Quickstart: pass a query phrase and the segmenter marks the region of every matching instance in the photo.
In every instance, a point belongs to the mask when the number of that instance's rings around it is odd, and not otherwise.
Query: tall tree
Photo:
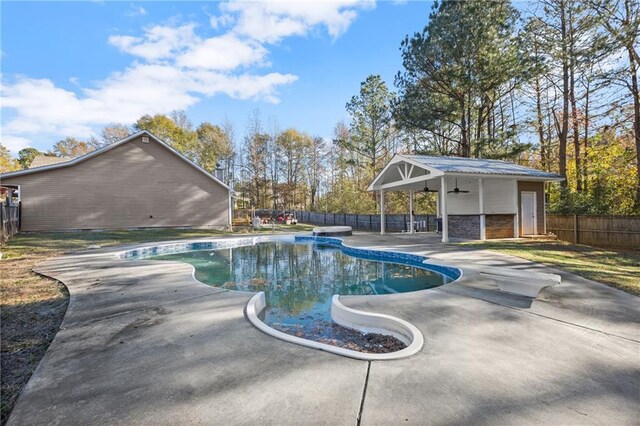
[[[191,121],[184,110],[174,110],[169,113],[169,118],[174,122],[176,126],[186,131],[189,131],[193,129],[193,126]]]
[[[99,141],[100,147],[112,144],[127,137],[131,134],[131,130],[129,126],[119,123],[110,123],[103,127],[100,133],[100,137]]]
[[[502,101],[508,99],[527,77],[530,65],[529,53],[522,49],[515,31],[517,13],[507,0],[486,2],[477,0],[461,1],[447,0],[434,4],[428,23],[422,32],[405,38],[401,45],[404,71],[396,76],[396,86],[400,89],[399,100],[395,108],[395,117],[403,129],[421,129],[442,140],[456,145],[455,154],[462,156],[487,156],[498,157],[513,156],[527,148],[515,139],[516,130],[512,123],[507,123],[502,108]],[[453,135],[441,131],[452,127],[456,128]]]
[[[238,155],[237,150],[235,136],[235,132],[233,124],[226,116],[221,126],[229,145],[230,151],[228,155],[221,155],[220,161],[222,162],[222,166],[224,171],[225,183],[231,187],[234,185],[236,177],[236,160]]]
[[[222,128],[207,122],[203,122],[197,127],[196,132],[199,143],[197,150],[197,161],[200,166],[212,174],[218,166],[218,160],[222,157],[231,155],[232,149],[230,142],[227,135]]]
[[[242,194],[248,196],[252,207],[261,208],[265,208],[269,207],[268,201],[269,199],[267,190],[269,185],[268,165],[269,159],[269,146],[271,142],[271,138],[269,134],[265,132],[261,121],[259,111],[255,109],[250,115],[246,134],[244,139],[245,147],[245,157],[244,164],[242,168],[243,176],[243,180],[246,184],[248,194]]]
[[[305,166],[306,170],[307,183],[309,190],[309,194],[310,210],[316,210],[318,194],[322,182],[323,174],[325,169],[324,162],[326,155],[326,145],[323,138],[319,137],[314,137],[305,160],[306,162]]]
[[[571,0],[543,0],[543,15],[536,18],[538,23],[543,29],[540,33],[544,39],[551,68],[560,70],[559,82],[553,82],[560,92],[561,102],[561,111],[557,111],[556,106],[552,107],[552,115],[558,140],[559,174],[567,178],[567,145],[569,128],[570,108],[570,75],[572,63],[571,50],[571,36],[569,12]],[[560,183],[565,189],[567,186],[567,179]]]
[[[309,150],[312,146],[313,142],[310,136],[291,128],[284,131],[278,135],[275,142],[277,147],[278,159],[282,164],[281,169],[284,179],[283,197],[284,207],[289,209],[296,208],[300,200],[297,195],[302,195],[300,192],[299,184],[304,181],[304,173],[305,160]]]
[[[153,116],[147,115],[142,116],[134,125],[134,129],[138,131],[142,130],[146,130],[150,132],[179,151],[190,159],[196,161],[198,154],[198,150],[199,144],[196,132],[192,131],[189,127],[185,127],[184,121],[179,125],[166,115],[158,114]]]
[[[4,173],[16,170],[20,168],[19,164],[11,155],[10,150],[0,143],[0,173]]]
[[[640,3],[636,0],[589,0],[589,4],[600,13],[602,24],[610,36],[611,40],[610,49],[615,50],[622,49],[626,54],[627,60],[626,64],[617,68],[615,73],[621,77],[617,79],[619,83],[628,90],[633,112],[633,131],[636,155],[637,186],[636,191],[636,209],[640,210],[640,90],[638,80],[638,73],[640,66],[640,54],[638,49],[640,33]]]
[[[28,169],[35,158],[40,155],[44,154],[32,147],[28,147],[23,149],[18,152],[18,160],[17,160],[20,165],[22,169]]]
[[[75,157],[86,154],[94,149],[86,142],[81,141],[72,137],[68,137],[57,142],[53,147],[53,153],[58,156],[69,157]]]
[[[543,27],[537,19],[530,18],[527,22],[521,34],[524,46],[528,48],[537,67],[534,71],[529,86],[533,92],[532,96],[535,102],[534,113],[535,118],[531,121],[538,139],[538,145],[540,152],[540,163],[543,170],[550,171],[550,150],[551,140],[547,135],[545,119],[549,113],[545,100],[549,88],[545,81],[544,74],[548,72],[548,68],[546,64],[545,45],[541,34]]]
[[[387,86],[379,75],[370,75],[361,85],[359,94],[354,96],[346,105],[351,121],[350,138],[342,142],[347,150],[357,153],[364,161],[366,167],[372,175],[383,167],[381,162],[389,153],[389,144],[393,136],[394,129],[392,113],[392,105],[395,95],[388,90]]]

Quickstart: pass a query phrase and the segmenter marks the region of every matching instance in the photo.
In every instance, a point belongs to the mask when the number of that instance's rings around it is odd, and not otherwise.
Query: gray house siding
[[[22,205],[22,231],[40,231],[90,229],[118,229],[142,227],[200,227],[225,228],[229,226],[229,189],[189,164],[153,138],[146,144],[139,137],[73,165],[5,178],[0,183],[20,186]]]

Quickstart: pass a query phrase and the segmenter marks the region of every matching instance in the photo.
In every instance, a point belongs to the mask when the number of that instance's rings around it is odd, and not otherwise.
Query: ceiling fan
[[[428,192],[438,192],[438,190],[432,189],[429,188],[427,182],[425,182],[425,186],[423,190],[423,192],[427,193]],[[428,174],[425,170],[425,177]]]
[[[437,192],[439,191],[435,189],[431,189],[427,186],[429,185],[425,185],[424,190],[423,188],[423,192]]]
[[[471,191],[465,190],[460,190],[458,186],[457,179],[456,177],[456,185],[454,189],[446,192],[448,193],[452,193],[456,194],[461,193],[468,193]]]

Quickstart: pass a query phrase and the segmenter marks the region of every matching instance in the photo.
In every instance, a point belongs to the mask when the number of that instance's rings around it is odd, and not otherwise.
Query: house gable
[[[55,165],[43,171],[3,177],[3,183],[20,186],[22,205],[23,230],[112,229],[143,227],[224,227],[229,225],[229,203],[230,191],[226,186],[155,138],[150,138],[148,143],[142,142],[143,134],[124,143],[119,143],[100,153],[62,167]]]

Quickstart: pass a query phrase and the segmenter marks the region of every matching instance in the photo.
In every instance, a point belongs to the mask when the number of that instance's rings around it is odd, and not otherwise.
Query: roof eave
[[[72,166],[79,163],[87,160],[95,156],[103,153],[143,135],[143,134],[147,134],[162,143],[158,138],[147,131],[143,130],[135,133],[112,144],[67,161],[39,167],[1,174],[0,173],[0,178],[7,178],[43,172],[46,171],[61,168]]]
[[[443,172],[445,176],[463,177],[484,178],[511,179],[531,181],[563,181],[566,179],[561,176],[557,175],[549,176],[541,176],[527,175],[511,174],[489,173],[482,173],[460,172]]]

